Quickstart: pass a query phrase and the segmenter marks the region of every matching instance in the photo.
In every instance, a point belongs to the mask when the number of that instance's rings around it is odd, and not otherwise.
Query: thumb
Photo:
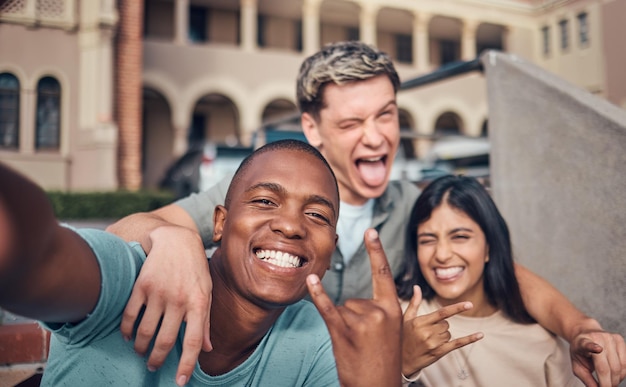
[[[590,339],[586,338],[584,338],[581,343],[579,353],[586,357],[591,357],[592,354],[598,354],[602,352],[603,351],[603,347],[594,341]]]
[[[418,285],[414,285],[413,289],[414,293],[406,310],[404,314],[404,321],[409,321],[415,318],[417,314],[419,307],[422,301],[422,294],[421,289]]]

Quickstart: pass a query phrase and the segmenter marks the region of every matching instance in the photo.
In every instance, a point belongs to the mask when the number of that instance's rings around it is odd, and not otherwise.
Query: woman
[[[444,176],[432,182],[419,197],[412,211],[407,232],[407,274],[398,285],[399,296],[406,301],[412,298],[415,284],[421,288],[423,299],[416,314],[422,315],[462,301],[469,301],[474,305],[471,309],[447,319],[452,339],[481,331],[485,337],[470,345],[454,350],[432,364],[422,369],[417,379],[426,386],[578,386],[582,384],[573,374],[566,344],[536,323],[525,309],[515,275],[508,227],[485,188],[474,178],[459,176]],[[416,308],[409,307],[406,313],[415,313]]]

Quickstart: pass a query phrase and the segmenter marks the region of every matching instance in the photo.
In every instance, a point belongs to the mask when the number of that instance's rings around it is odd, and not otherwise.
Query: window
[[[205,136],[207,123],[207,117],[202,114],[193,114],[191,126],[189,130],[188,137],[188,146],[190,149],[194,148],[198,148],[202,147],[205,142]]]
[[[347,40],[350,41],[356,41],[360,40],[360,32],[358,27],[348,27],[347,30]]]
[[[549,55],[550,51],[550,29],[548,26],[544,26],[542,29],[543,52],[545,56]]]
[[[568,20],[563,19],[559,23],[560,32],[561,38],[561,49],[566,51],[569,45],[568,28]]]
[[[412,35],[407,35],[400,34],[396,36],[396,42],[395,40],[396,45],[397,61],[405,63],[412,63],[413,59],[412,50]]]
[[[295,45],[296,49],[299,53],[303,51],[303,41],[302,28],[303,30],[302,22],[301,20],[297,20],[296,22],[295,20],[295,32],[296,30],[295,37]]]
[[[264,15],[258,14],[257,17],[257,46],[260,47],[265,47],[266,45],[265,29],[266,25],[266,18],[268,18]]]
[[[582,47],[588,46],[589,42],[588,17],[587,13],[584,12],[577,15],[578,22],[579,38],[579,42]]]
[[[150,1],[144,1],[144,7],[143,30],[144,37],[170,40],[174,38],[174,21],[172,16],[174,13],[174,2]]]
[[[444,65],[448,63],[454,62],[459,60],[460,56],[459,43],[454,41],[449,41],[442,40],[440,43],[440,65]]]
[[[44,77],[38,82],[37,89],[36,131],[35,145],[37,150],[55,150],[59,148],[60,140],[60,113],[61,91],[60,84],[55,78],[49,77]]]
[[[19,80],[13,75],[9,73],[2,73],[0,76],[0,149],[17,149],[19,145],[19,109],[20,89]]]
[[[193,6],[189,6],[189,19],[188,34],[188,38],[190,42],[198,43],[207,42],[207,9],[203,7]]]

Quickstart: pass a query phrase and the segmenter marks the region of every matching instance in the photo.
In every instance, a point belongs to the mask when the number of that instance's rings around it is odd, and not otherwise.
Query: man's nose
[[[303,219],[303,214],[299,211],[288,207],[290,206],[284,206],[271,223],[271,227],[273,231],[283,234],[286,238],[303,238],[306,234],[306,230],[304,226],[305,219]]]
[[[366,145],[370,147],[375,148],[381,145],[384,141],[384,137],[381,132],[380,128],[375,119],[367,119],[363,125],[363,129],[362,142]]]

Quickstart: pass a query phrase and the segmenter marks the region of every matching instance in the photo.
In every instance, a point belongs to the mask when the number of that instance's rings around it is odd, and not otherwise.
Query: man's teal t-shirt
[[[179,359],[182,352],[182,331],[175,346],[160,369],[155,372],[147,371],[146,359],[134,353],[133,341],[125,342],[119,329],[123,310],[130,296],[133,285],[145,259],[145,254],[139,244],[126,242],[115,236],[104,231],[83,229],[77,231],[88,243],[96,254],[102,275],[102,287],[98,302],[93,312],[79,324],[43,324],[52,331],[49,358],[42,381],[43,386],[175,386],[175,377]],[[217,376],[209,376],[202,371],[198,363],[188,385],[195,386],[339,386],[330,338],[326,326],[314,306],[309,301],[301,301],[286,308],[249,358],[230,372]]]

